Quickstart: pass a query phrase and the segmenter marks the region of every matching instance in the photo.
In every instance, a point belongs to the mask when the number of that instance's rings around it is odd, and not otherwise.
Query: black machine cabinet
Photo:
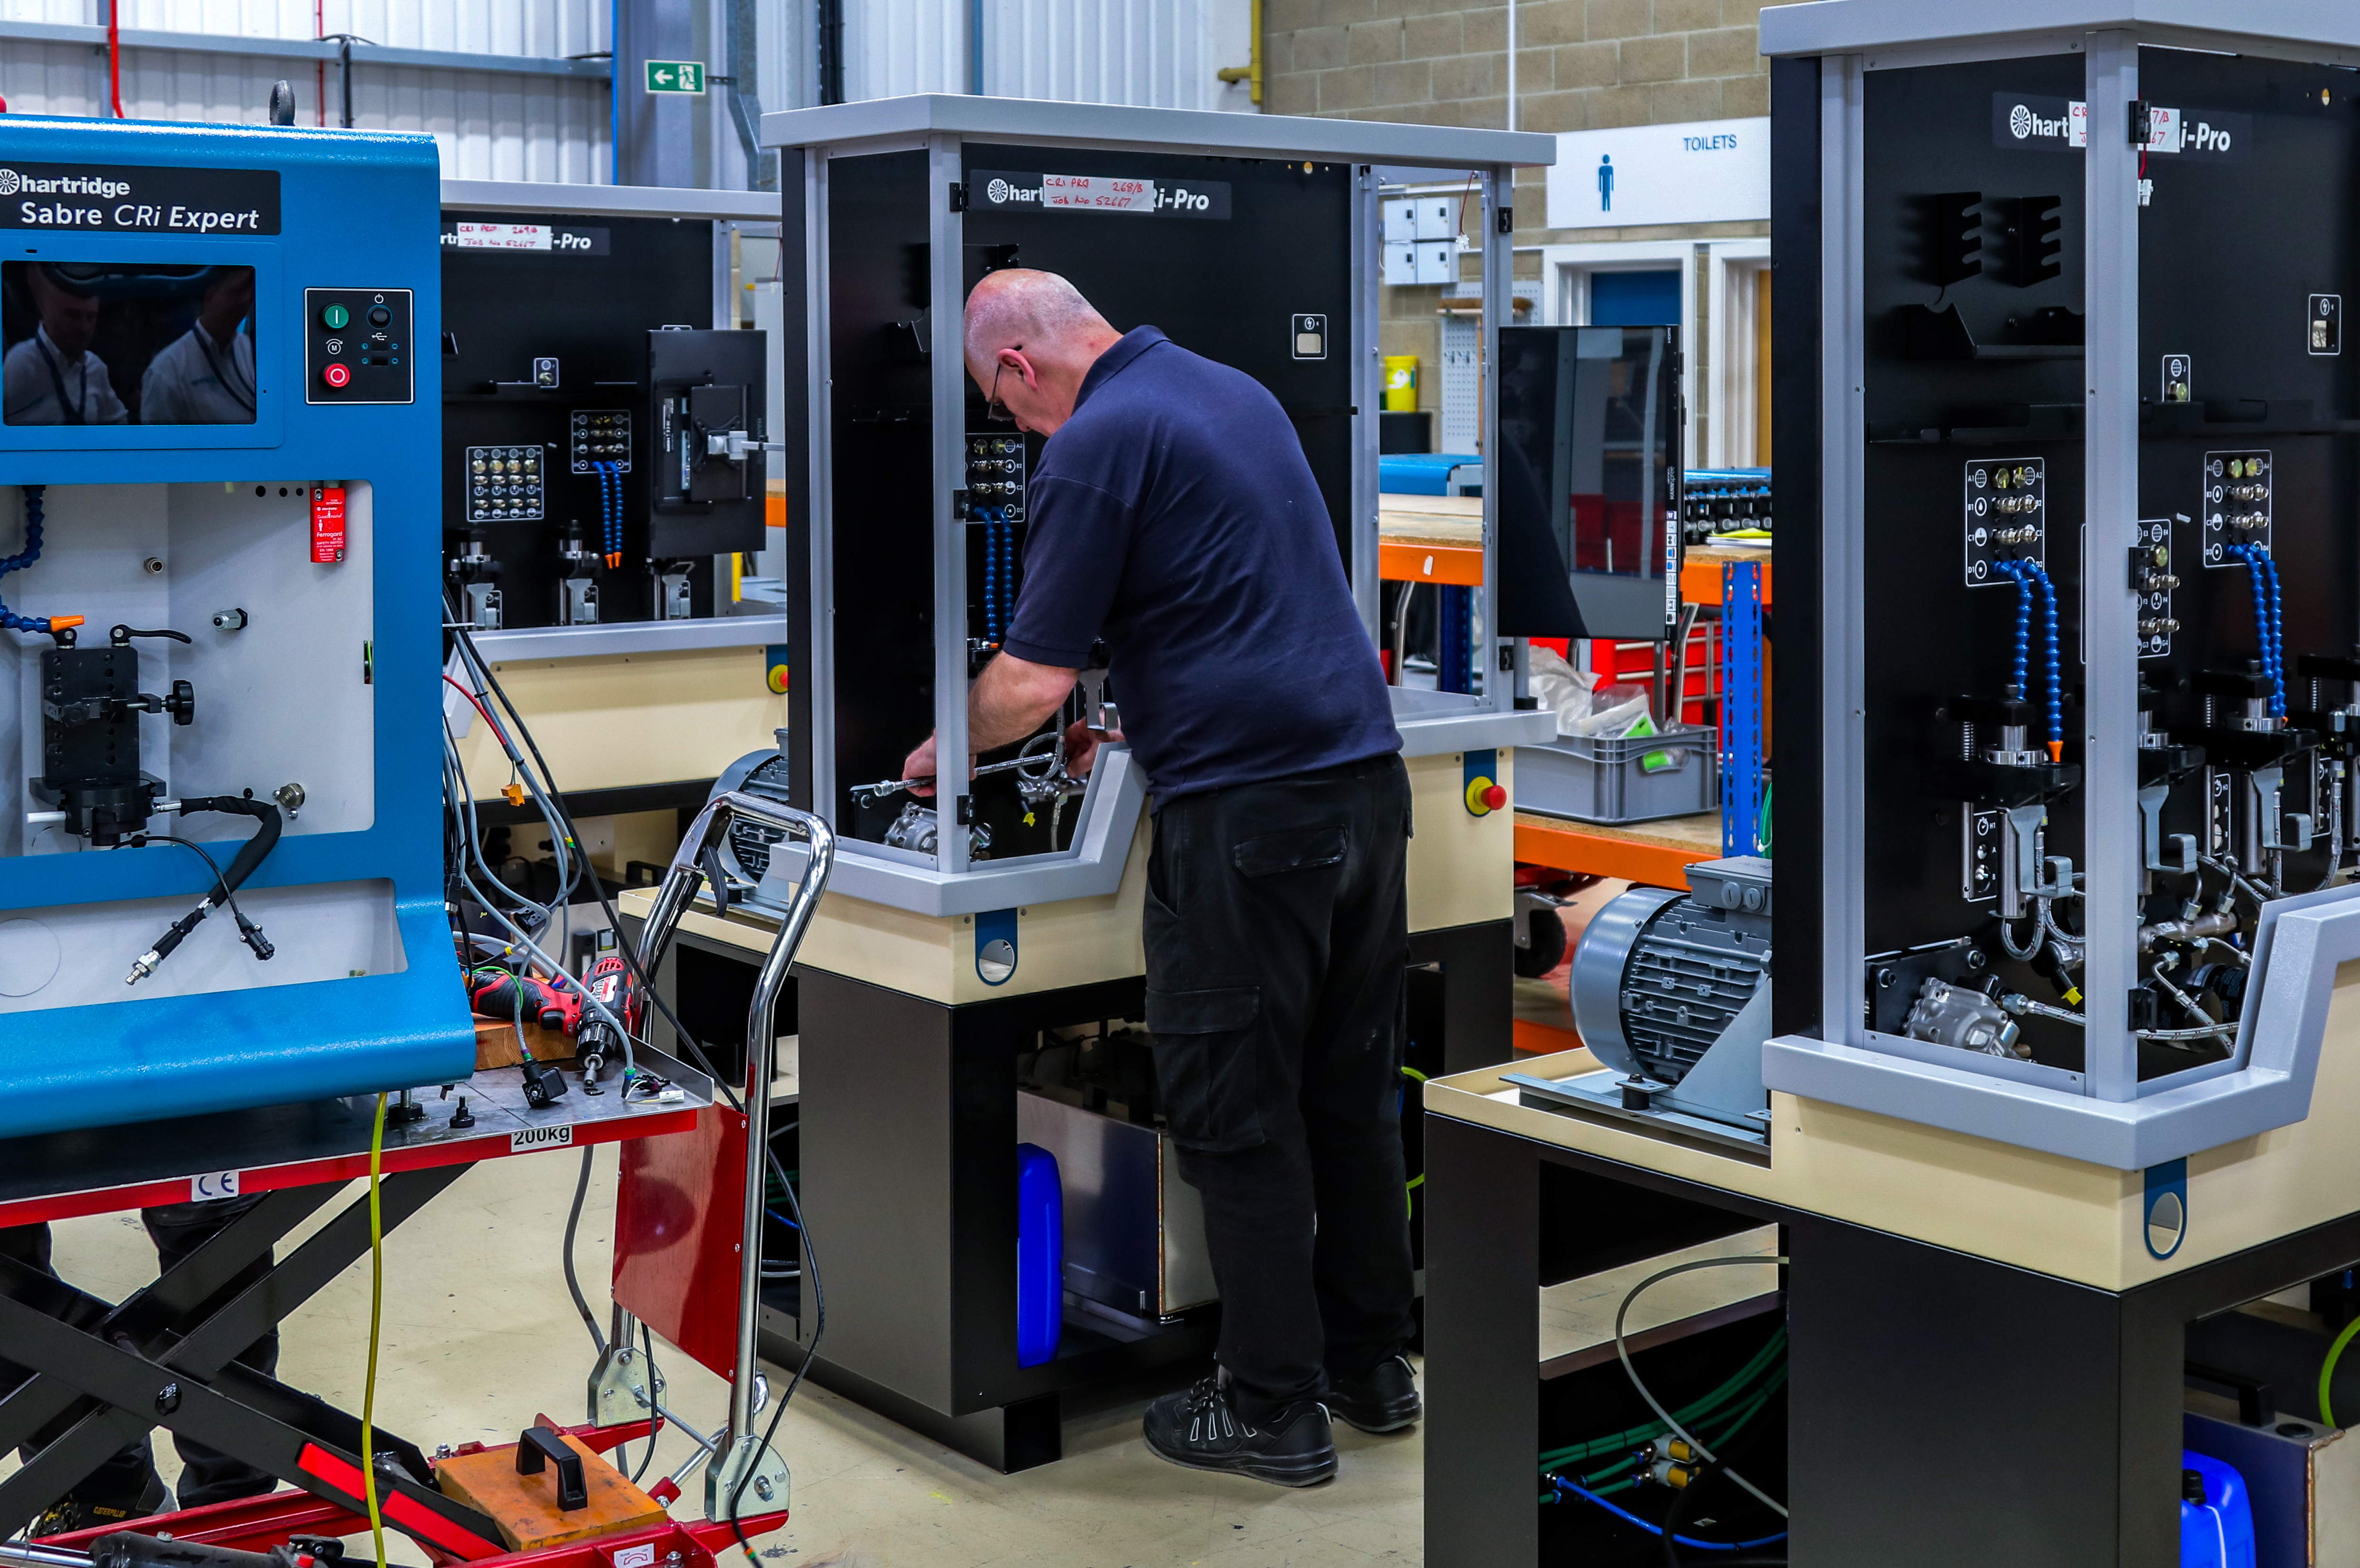
[[[1244,371],[1273,393],[1295,426],[1348,561],[1355,433],[1353,369],[1340,336],[1353,310],[1349,223],[1353,196],[1351,165],[1128,151],[1081,156],[1066,148],[978,144],[966,155],[961,298],[989,271],[1015,266],[1066,276],[1119,331],[1153,324],[1192,351]],[[854,784],[894,778],[912,735],[926,734],[934,714],[933,355],[959,353],[960,322],[934,321],[930,307],[930,202],[939,202],[923,151],[832,158],[826,201],[831,463],[836,488],[829,618],[793,615],[798,668],[809,666],[802,640],[832,627],[836,669],[872,671],[880,679],[837,684],[834,800],[815,803],[858,838],[880,839],[904,802],[854,796]],[[1037,463],[1044,439],[986,420],[982,392],[966,387],[965,431],[975,441],[1021,443],[1022,451],[970,453],[966,635],[977,668],[996,644],[1019,588],[1025,528],[1019,493],[1012,517],[976,459],[1011,463],[1019,485]],[[1123,175],[1207,197],[1205,209],[1110,215],[1045,210],[1037,200],[1044,170]],[[996,857],[1050,850],[1051,816],[1024,807],[1009,775],[978,781],[974,810]],[[1142,245],[1154,249],[1156,265],[1139,265]]]
[[[1813,1029],[1821,964],[1862,963],[1874,1030],[1939,1044],[1938,1019],[1914,1008],[1936,948],[1967,964],[2021,1031],[1995,1069],[1956,1051],[1939,1058],[2072,1094],[2102,1078],[2120,1098],[2135,1080],[2114,1066],[2116,1018],[2136,1036],[2136,1083],[2232,1064],[2256,902],[2330,886],[2350,867],[2360,832],[2351,765],[2360,714],[2360,478],[2355,365],[2340,346],[2340,301],[2360,289],[2360,253],[2350,224],[2318,205],[2360,167],[2360,114],[2346,69],[2151,47],[2136,50],[2139,102],[2091,108],[2079,53],[1870,70],[1861,79],[1861,461],[1856,641],[1861,648],[1858,852],[1840,858],[1863,891],[1857,954],[1821,953],[1817,889],[1781,898],[1779,1027]],[[1822,764],[1809,749],[1822,666],[1807,653],[1822,611],[1810,590],[1821,497],[1796,490],[1781,561],[1780,800],[1816,803]],[[2120,506],[2093,518],[2088,497],[2116,471],[2092,466],[2091,322],[2101,297],[2136,301],[2135,472],[2124,468]],[[2092,263],[2083,142],[2124,144],[2138,181],[2134,278]],[[2114,646],[2136,645],[2136,709],[2108,687],[2092,702],[2088,604],[2136,595]],[[2136,729],[2136,782],[2092,771],[2114,746]],[[1783,263],[1819,239],[1817,214],[1776,232]],[[2127,961],[2089,958],[2136,927]],[[1817,412],[1781,396],[1782,419],[1797,430]],[[1781,370],[1798,345],[1781,322]]]
[[[715,557],[762,550],[769,429],[763,333],[713,329],[717,230],[711,221],[605,215],[546,218],[447,210],[443,216],[444,526],[451,598],[484,629],[690,618],[716,614]]]

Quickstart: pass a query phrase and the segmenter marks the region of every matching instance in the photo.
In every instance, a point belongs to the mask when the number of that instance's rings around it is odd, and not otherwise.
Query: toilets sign
[[[1546,172],[1547,222],[1550,228],[1574,229],[1758,220],[1769,217],[1769,120],[1765,117],[1643,126],[1559,134],[1557,163]]]

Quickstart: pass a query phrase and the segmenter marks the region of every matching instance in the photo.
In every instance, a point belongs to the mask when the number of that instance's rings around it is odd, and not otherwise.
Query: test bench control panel
[[[59,204],[8,205],[0,278],[0,1138],[290,1103],[463,1079],[474,1069],[474,1041],[442,909],[438,681],[438,362],[415,348],[433,337],[438,302],[438,153],[427,136],[10,117],[0,133],[9,182],[122,191],[93,223]],[[358,207],[374,214],[364,243],[337,216]],[[170,222],[233,206],[237,223]]]

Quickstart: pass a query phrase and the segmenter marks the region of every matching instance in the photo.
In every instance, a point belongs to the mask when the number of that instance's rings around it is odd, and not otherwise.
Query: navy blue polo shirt
[[[1109,347],[1085,376],[1072,417],[1047,442],[1030,485],[1022,586],[1004,650],[1034,663],[1081,668],[1098,637],[1107,641],[1123,731],[1160,800],[1330,768],[1400,750],[1380,659],[1356,612],[1327,508],[1291,424],[1273,395],[1249,376],[1191,353],[1143,325]]]

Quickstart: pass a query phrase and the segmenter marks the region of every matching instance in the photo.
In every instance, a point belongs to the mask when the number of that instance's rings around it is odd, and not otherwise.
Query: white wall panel
[[[596,80],[373,65],[362,60],[355,67],[354,114],[356,126],[430,132],[439,142],[444,175],[452,178],[603,182],[611,177],[609,89]],[[321,31],[352,33],[383,46],[517,57],[563,57],[608,49],[610,10],[606,0],[320,0]],[[334,63],[128,48],[122,61],[122,106],[129,118],[262,124],[272,82],[284,77],[296,91],[299,125],[336,125],[340,119],[339,74]],[[105,55],[84,46],[0,38],[0,94],[14,113],[104,116],[108,114]],[[124,0],[124,27],[254,37],[315,38],[314,0]],[[96,25],[105,21],[105,0],[0,0],[0,24],[15,21]]]
[[[1123,104],[1210,109],[1251,106],[1244,89],[1228,90],[1215,74],[1221,66],[1246,64],[1250,48],[1246,7],[1221,0],[985,0],[986,90],[996,95]]]
[[[965,93],[970,88],[967,0],[846,0],[847,64],[846,97],[855,100],[932,93]]]

